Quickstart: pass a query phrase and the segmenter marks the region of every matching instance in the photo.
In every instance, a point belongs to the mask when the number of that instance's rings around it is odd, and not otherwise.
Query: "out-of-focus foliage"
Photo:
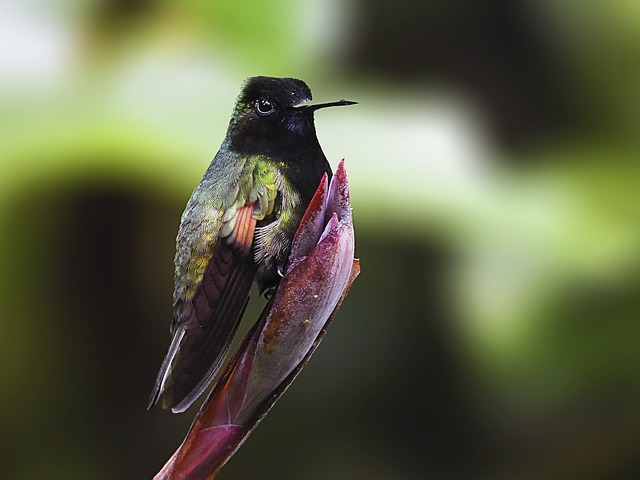
[[[242,79],[255,74],[304,78],[319,102],[347,98],[361,102],[356,108],[320,111],[315,119],[321,144],[333,165],[346,156],[362,273],[323,344],[298,381],[222,473],[219,478],[361,478],[603,479],[638,474],[637,447],[640,435],[640,145],[636,129],[640,121],[640,6],[635,2],[456,0],[386,2],[292,1],[24,1],[0,0],[0,379],[6,479],[151,478],[182,439],[194,413],[176,416],[157,410],[145,412],[146,399],[169,338],[174,240],[182,208],[220,143]],[[256,319],[259,304],[247,316]]]

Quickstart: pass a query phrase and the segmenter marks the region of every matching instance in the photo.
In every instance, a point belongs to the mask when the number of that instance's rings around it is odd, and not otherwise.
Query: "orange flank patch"
[[[253,216],[253,205],[246,205],[239,209],[236,215],[234,228],[229,238],[234,250],[242,255],[248,254],[252,245],[256,224],[256,220]]]

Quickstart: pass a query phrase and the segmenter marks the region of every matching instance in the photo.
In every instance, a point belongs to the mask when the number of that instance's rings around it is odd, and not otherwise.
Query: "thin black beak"
[[[312,112],[324,108],[338,106],[345,106],[357,104],[358,102],[341,99],[341,100],[337,101],[318,104],[303,105],[292,107],[298,110],[303,110],[308,112]]]

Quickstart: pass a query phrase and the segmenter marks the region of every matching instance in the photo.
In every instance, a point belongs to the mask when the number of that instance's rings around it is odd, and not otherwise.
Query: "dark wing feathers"
[[[256,223],[252,205],[247,205],[237,210],[233,231],[226,237],[218,240],[197,291],[191,301],[190,315],[175,327],[172,343],[162,365],[150,398],[149,407],[161,399],[164,407],[171,408],[173,412],[181,412],[188,408],[208,385],[217,372],[226,355],[249,298],[249,293],[257,271],[251,252]]]

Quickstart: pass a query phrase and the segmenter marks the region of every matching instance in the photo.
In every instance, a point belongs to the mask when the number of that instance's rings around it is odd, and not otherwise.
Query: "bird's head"
[[[247,79],[236,101],[227,136],[233,149],[244,153],[267,154],[274,148],[293,148],[301,143],[312,142],[317,143],[313,115],[316,110],[327,107],[356,104],[356,102],[344,100],[320,104],[302,104],[312,99],[311,91],[303,81],[291,78],[279,78],[259,76]]]

